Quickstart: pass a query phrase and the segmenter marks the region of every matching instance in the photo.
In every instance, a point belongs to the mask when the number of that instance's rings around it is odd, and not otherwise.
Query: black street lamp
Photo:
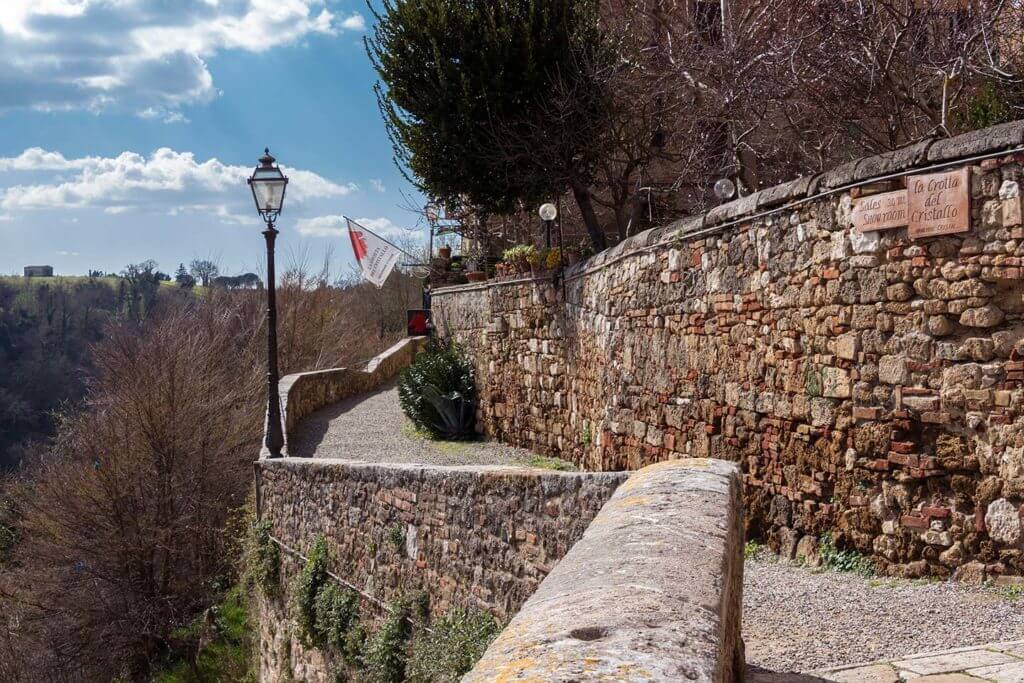
[[[551,248],[551,231],[554,221],[557,216],[557,207],[552,203],[544,203],[538,210],[539,215],[545,225],[546,231],[546,248],[550,250]]]
[[[259,165],[248,180],[259,213],[267,225],[263,233],[266,242],[267,256],[267,268],[266,283],[268,314],[268,388],[265,437],[264,445],[271,458],[281,457],[284,444],[278,388],[279,380],[276,320],[276,284],[274,260],[274,246],[278,230],[273,226],[282,209],[288,178],[284,176],[267,147],[264,156],[259,159]]]

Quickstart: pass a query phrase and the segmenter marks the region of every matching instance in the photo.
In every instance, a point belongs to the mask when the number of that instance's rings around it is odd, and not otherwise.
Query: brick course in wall
[[[1024,158],[1015,151],[961,165],[970,167],[972,228],[966,233],[911,241],[905,228],[860,235],[852,230],[853,195],[899,188],[900,178],[843,191],[845,185],[922,164],[999,150],[1024,142],[1021,122],[851,163],[823,175],[786,184],[717,208],[707,215],[643,233],[571,270],[563,281],[457,287],[434,292],[434,317],[440,333],[461,341],[476,359],[480,424],[487,436],[571,460],[593,470],[632,470],[660,460],[686,456],[723,458],[743,464],[748,532],[789,555],[813,549],[812,538],[831,531],[841,545],[873,556],[884,572],[908,576],[931,574],[976,581],[1024,574],[1021,515],[1024,498],[1024,241],[1019,190]],[[839,188],[825,197],[812,193]]]

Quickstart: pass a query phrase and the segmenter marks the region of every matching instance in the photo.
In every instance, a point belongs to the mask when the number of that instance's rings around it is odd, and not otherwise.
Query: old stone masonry
[[[930,141],[760,192],[673,225],[640,234],[568,271],[563,278],[454,287],[434,293],[435,318],[440,332],[461,341],[476,359],[480,397],[479,425],[489,437],[567,458],[595,470],[633,470],[652,462],[685,456],[708,456],[742,463],[749,535],[765,538],[785,555],[812,551],[818,537],[830,532],[837,544],[871,555],[883,572],[914,577],[927,574],[1008,583],[1024,573],[1021,518],[1024,488],[1024,233],[1021,217],[1024,124],[1017,122],[948,140]],[[962,209],[970,214],[966,231],[959,232],[956,206],[924,211],[914,219],[939,221],[911,237],[906,226],[860,232],[854,225],[854,206],[861,197],[903,190],[916,175],[967,169]]]

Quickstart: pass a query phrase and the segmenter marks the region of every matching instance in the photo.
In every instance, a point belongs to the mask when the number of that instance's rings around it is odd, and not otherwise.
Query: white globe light
[[[551,203],[544,203],[539,209],[540,218],[545,221],[551,221],[555,219],[557,215],[557,209],[555,205]]]
[[[715,183],[714,188],[715,195],[722,201],[730,199],[734,196],[736,189],[735,185],[732,180],[726,178],[722,178]]]

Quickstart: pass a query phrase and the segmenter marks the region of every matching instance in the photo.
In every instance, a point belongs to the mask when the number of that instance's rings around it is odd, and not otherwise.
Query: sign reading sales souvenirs
[[[864,196],[854,201],[853,214],[854,229],[860,233],[885,230],[906,226],[908,222],[907,201],[907,194],[904,190]]]
[[[395,246],[349,218],[345,217],[354,254],[364,277],[378,287],[382,287],[397,262],[402,252]]]
[[[909,213],[908,233],[911,239],[966,232],[970,229],[970,167],[948,172],[910,176],[907,180],[907,189]]]

